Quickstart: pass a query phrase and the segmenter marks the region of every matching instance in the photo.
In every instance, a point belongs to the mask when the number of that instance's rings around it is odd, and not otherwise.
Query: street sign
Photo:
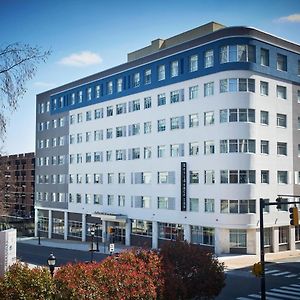
[[[112,244],[109,244],[109,250],[112,254],[114,251],[114,243],[110,243]]]

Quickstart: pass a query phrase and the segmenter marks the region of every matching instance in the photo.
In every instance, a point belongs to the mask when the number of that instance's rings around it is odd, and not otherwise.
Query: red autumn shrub
[[[26,264],[14,263],[5,274],[4,277],[0,278],[0,299],[11,300],[21,299],[32,300],[49,300],[53,299],[55,287],[51,276],[49,272],[48,268],[44,268],[38,267],[31,269]]]
[[[163,298],[168,300],[179,299],[214,299],[221,291],[225,284],[224,264],[218,261],[211,252],[201,250],[198,246],[180,241],[170,241],[172,242],[165,243],[160,252],[162,260],[164,272],[165,286],[164,284]]]

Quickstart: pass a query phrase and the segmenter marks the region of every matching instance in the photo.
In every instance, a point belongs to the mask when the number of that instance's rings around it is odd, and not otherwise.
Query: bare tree
[[[32,79],[36,72],[38,64],[46,61],[51,51],[49,50],[45,51],[38,47],[33,47],[28,44],[12,43],[3,48],[0,45],[0,138],[3,139],[6,131],[6,126],[8,118],[8,113],[15,111],[18,105],[18,102],[26,92],[26,84],[28,80]]]

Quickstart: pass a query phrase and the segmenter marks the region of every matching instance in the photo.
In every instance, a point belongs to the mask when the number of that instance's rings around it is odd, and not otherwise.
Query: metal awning
[[[101,220],[106,221],[124,222],[128,221],[127,220],[127,216],[126,215],[116,214],[102,213],[94,212],[96,213],[90,215],[93,217],[100,218]]]

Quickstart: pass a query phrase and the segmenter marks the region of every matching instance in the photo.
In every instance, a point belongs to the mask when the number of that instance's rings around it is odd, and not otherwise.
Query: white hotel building
[[[151,45],[129,54],[126,63],[37,95],[36,136],[36,194],[35,207],[36,233],[51,238],[90,240],[90,226],[97,224],[96,234],[100,240],[158,248],[165,240],[183,239],[210,249],[216,253],[259,253],[259,197],[274,202],[278,194],[300,195],[300,46],[256,29],[245,27],[228,27],[212,22],[170,38],[153,40]],[[300,228],[290,226],[288,208],[285,204],[280,211],[273,206],[265,208],[265,251],[274,252],[290,249],[300,249]]]

